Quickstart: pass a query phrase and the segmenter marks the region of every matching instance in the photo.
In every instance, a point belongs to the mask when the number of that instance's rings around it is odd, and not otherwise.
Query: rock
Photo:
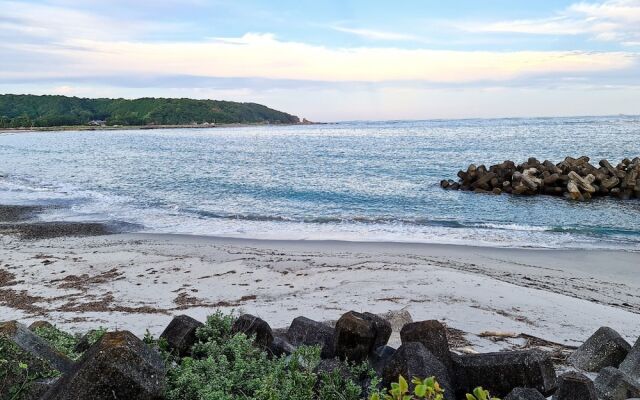
[[[552,399],[555,400],[598,400],[596,390],[593,382],[586,375],[576,372],[568,372],[558,377],[558,388]]]
[[[404,309],[392,311],[378,315],[390,323],[393,332],[400,332],[404,325],[414,322],[411,315],[408,311]]]
[[[181,357],[190,356],[192,346],[197,342],[196,331],[198,328],[204,326],[204,324],[186,315],[180,315],[173,318],[160,336],[161,339],[165,339],[168,345],[169,350]]]
[[[638,339],[624,360],[620,365],[619,369],[633,379],[635,382],[640,383],[640,337]]]
[[[545,400],[545,397],[538,391],[534,389],[528,388],[514,388],[504,400]]]
[[[606,367],[601,370],[594,382],[595,387],[600,400],[624,400],[635,397],[640,397],[640,386],[633,381],[627,374],[613,367]]]
[[[519,387],[536,389],[546,396],[553,392],[556,386],[556,373],[549,354],[539,350],[518,351],[462,355],[452,355],[455,371],[456,382],[461,393],[471,392],[476,386],[481,386],[490,391],[492,395],[499,397],[507,395],[512,389]]]
[[[392,328],[390,322],[386,320],[380,316],[367,312],[362,315],[374,324],[375,336],[374,344],[372,350],[376,349],[387,344],[392,332]]]
[[[385,345],[378,348],[373,351],[369,356],[369,362],[378,375],[382,375],[384,367],[388,361],[395,353],[396,349]]]
[[[46,341],[35,334],[24,325],[15,321],[11,321],[0,324],[0,334],[23,351],[36,359],[42,360],[47,363],[56,370],[64,374],[70,371],[73,367],[73,363],[68,357],[52,348]]]
[[[46,379],[39,379],[33,382],[30,387],[28,393],[25,393],[19,400],[40,400],[43,395],[54,385],[58,378],[48,378]],[[0,396],[2,391],[0,389]]]
[[[579,189],[577,184],[573,181],[569,181],[567,185],[567,191],[570,198],[577,201],[582,199],[582,195]]]
[[[411,323],[404,326],[401,331],[401,339],[403,344],[410,342],[420,342],[451,371],[453,364],[450,353],[450,349],[447,337],[446,329],[438,320],[430,320]]]
[[[351,311],[344,314],[337,322],[335,327],[334,346],[335,355],[341,359],[347,359],[351,361],[360,362],[366,360],[370,352],[374,349],[374,345],[378,340],[376,326],[374,322],[368,317],[358,312]]]
[[[321,358],[333,358],[333,351],[334,329],[326,324],[312,320],[301,315],[293,320],[286,334],[288,341],[295,346],[305,345],[310,346],[318,345],[322,347],[321,354]]]
[[[41,320],[33,322],[31,325],[30,324],[28,329],[32,331],[34,331],[37,329],[42,328],[51,329],[55,329],[55,328],[52,324],[47,321]]]
[[[631,348],[630,344],[625,341],[616,331],[608,327],[601,327],[576,350],[567,360],[576,367],[589,372],[599,372],[602,368],[612,366],[617,368],[627,355]]]
[[[292,345],[287,339],[285,335],[275,334],[272,343],[268,349],[271,354],[276,357],[285,356],[291,355],[295,350],[295,346]]]
[[[148,347],[139,339],[128,331],[108,332],[100,340],[88,349],[73,371],[65,375],[43,396],[41,400],[110,400],[117,399],[160,400],[164,398],[165,384],[165,369],[163,360],[159,353]]]
[[[265,348],[269,348],[273,341],[273,334],[271,328],[268,323],[258,317],[248,314],[243,314],[235,321],[232,327],[232,332],[237,333],[241,332],[249,336],[255,336],[255,343],[259,346]]]
[[[385,387],[389,387],[392,382],[397,382],[399,376],[403,376],[409,383],[413,377],[424,378],[434,376],[445,392],[445,399],[451,400],[455,399],[455,395],[451,377],[445,365],[439,360],[420,342],[411,342],[401,345],[396,352],[390,357],[383,369],[382,377]],[[409,385],[413,388],[413,383]]]
[[[29,351],[24,350],[24,341],[19,338],[22,334],[13,334],[15,322],[0,324],[0,357],[3,361],[0,365],[0,399],[11,399],[18,398],[22,400],[38,400],[55,378],[33,378],[53,375],[59,373],[48,360],[40,355],[41,351],[33,353],[33,346],[29,346]],[[34,334],[22,325],[18,329],[22,329],[33,335]],[[20,395],[16,397],[15,389],[21,388]],[[26,364],[28,369],[21,369],[19,364]],[[21,344],[15,343],[14,338],[18,338]],[[36,340],[40,338],[36,336]]]

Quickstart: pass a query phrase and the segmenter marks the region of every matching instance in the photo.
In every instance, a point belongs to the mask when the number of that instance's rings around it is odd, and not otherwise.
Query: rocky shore
[[[335,374],[359,389],[357,398],[367,398],[380,390],[383,394],[402,376],[408,379],[435,377],[446,400],[466,399],[478,387],[506,400],[542,400],[550,396],[555,400],[625,400],[640,396],[640,337],[633,347],[611,328],[602,327],[565,359],[570,368],[558,376],[556,368],[559,361],[557,354],[535,347],[527,350],[469,354],[452,351],[450,331],[438,320],[413,321],[410,315],[362,313],[351,311],[344,314],[333,324],[323,323],[301,316],[294,319],[287,329],[272,329],[267,322],[253,315],[245,314],[235,317],[222,317],[219,313],[209,318],[206,324],[185,315],[175,316],[157,340],[148,336],[142,340],[126,330],[95,333],[91,332],[64,347],[58,337],[65,334],[44,320],[27,327],[15,321],[0,323],[0,356],[4,385],[0,387],[1,398],[50,400],[79,399],[172,399],[191,383],[182,379],[181,374],[191,374],[184,379],[198,380],[207,370],[191,368],[194,362],[219,355],[221,342],[248,340],[257,351],[252,357],[264,357],[264,364],[276,359],[289,372],[308,372],[307,378],[318,380],[309,395],[295,398],[324,398],[317,393],[327,375]],[[237,398],[252,398],[248,388],[220,388],[223,397],[204,397],[197,390],[182,399]],[[319,349],[311,367],[296,363],[294,358],[301,357],[301,345]],[[225,364],[229,374],[234,374],[242,356],[238,353]],[[371,371],[367,378],[355,375],[348,362]],[[387,344],[393,332],[400,334],[401,343],[396,349]],[[412,390],[417,383],[413,381],[407,390]],[[10,368],[18,362],[19,369]]]
[[[440,187],[449,190],[459,190],[498,194],[531,195],[542,194],[556,196],[564,196],[572,200],[583,201],[600,196],[606,196],[626,200],[633,198],[640,199],[640,156],[633,159],[626,158],[615,166],[605,159],[599,161],[599,167],[592,165],[589,157],[583,156],[578,158],[566,157],[562,162],[555,164],[548,160],[541,162],[535,158],[529,158],[526,162],[519,164],[509,160],[489,167],[472,164],[464,171],[458,171],[459,183],[452,180],[441,180]]]

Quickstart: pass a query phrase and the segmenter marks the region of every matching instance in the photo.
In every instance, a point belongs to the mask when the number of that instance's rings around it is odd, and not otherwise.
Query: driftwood
[[[508,160],[488,168],[484,165],[470,164],[466,171],[460,170],[457,175],[460,181],[446,180],[441,181],[441,187],[448,190],[462,190],[480,193],[527,195],[543,194],[557,196],[564,196],[570,199],[582,201],[601,196],[609,196],[623,199],[640,198],[640,157],[624,159],[614,167],[608,160],[600,160],[597,167],[591,164],[589,157],[583,156],[578,158],[566,157],[562,162],[555,164],[548,160],[541,162],[534,158],[530,158],[524,163],[517,165],[512,161]]]

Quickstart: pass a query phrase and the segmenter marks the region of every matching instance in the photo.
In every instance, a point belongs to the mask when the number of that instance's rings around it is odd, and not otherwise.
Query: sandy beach
[[[4,320],[16,319],[27,323],[43,318],[71,331],[82,332],[98,325],[113,329],[124,328],[141,335],[147,330],[159,334],[174,315],[187,314],[201,320],[216,309],[244,311],[258,315],[275,327],[285,327],[299,314],[321,321],[332,321],[348,310],[380,312],[407,310],[415,320],[438,319],[461,334],[461,347],[477,351],[523,347],[526,341],[519,334],[529,335],[566,346],[577,346],[600,326],[611,326],[631,341],[640,335],[640,253],[618,251],[511,249],[447,245],[321,241],[280,241],[149,234],[117,234],[104,236],[23,239],[13,235],[0,236],[0,310]],[[514,339],[487,337],[486,331],[506,333]]]

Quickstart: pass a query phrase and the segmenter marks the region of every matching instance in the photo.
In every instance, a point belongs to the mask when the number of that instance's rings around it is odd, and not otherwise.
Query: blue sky
[[[329,1],[127,0],[98,1],[92,0],[0,1],[0,50],[4,56],[0,68],[0,93],[66,94],[87,97],[180,97],[209,98],[260,102],[313,120],[400,119],[578,115],[637,113],[640,105],[640,0],[562,1]]]

